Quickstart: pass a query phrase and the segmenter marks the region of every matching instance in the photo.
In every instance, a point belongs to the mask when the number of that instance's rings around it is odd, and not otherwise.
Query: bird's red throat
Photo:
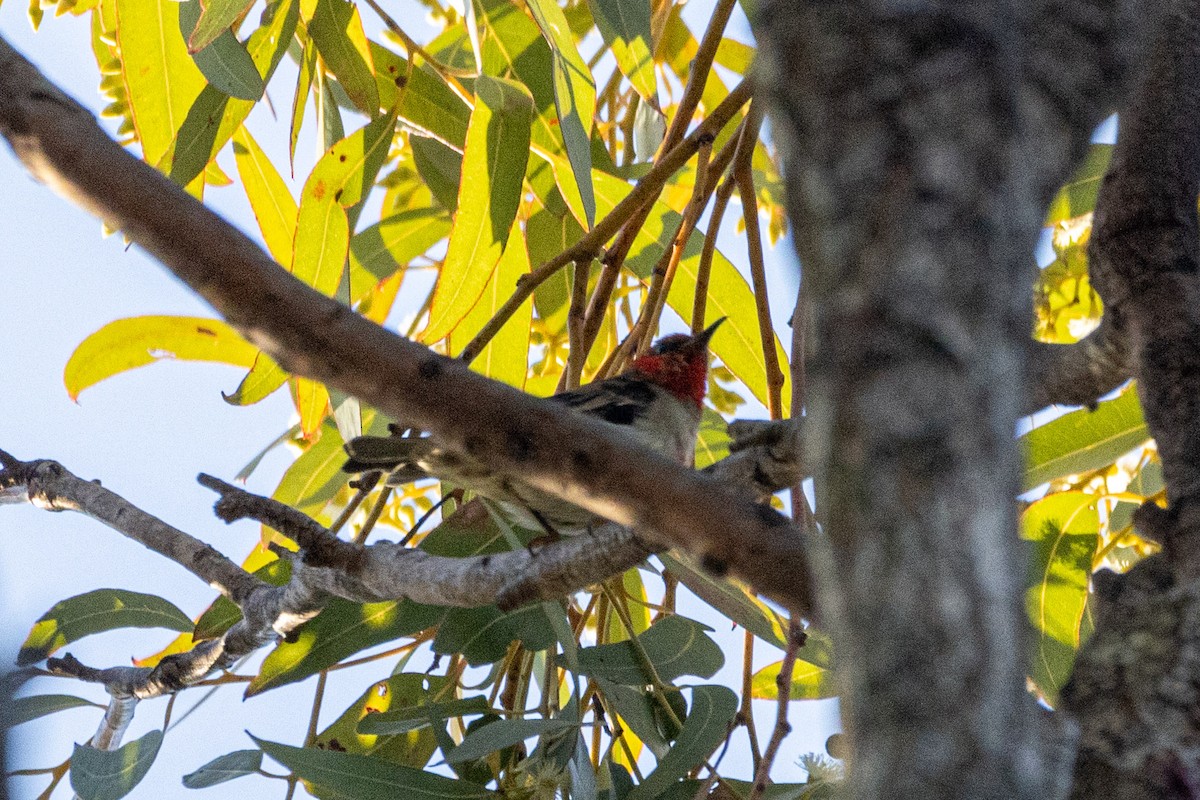
[[[632,364],[632,368],[642,373],[649,379],[673,394],[676,398],[693,402],[698,408],[702,407],[707,387],[707,361],[706,357],[682,358],[652,354],[647,354],[637,358]]]

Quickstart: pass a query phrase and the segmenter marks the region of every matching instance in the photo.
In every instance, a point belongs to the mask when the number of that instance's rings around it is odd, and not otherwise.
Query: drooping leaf
[[[186,28],[184,32],[190,52],[194,53],[204,49],[224,31],[228,31],[236,20],[248,11],[254,0],[205,0],[202,4],[202,13],[189,32]]]
[[[159,168],[168,172],[172,180],[182,186],[188,185],[210,165],[256,105],[255,101],[232,98],[212,86],[205,86],[187,111],[187,115],[171,147],[159,162]],[[268,3],[263,13],[263,24],[250,35],[244,45],[265,85],[273,74],[293,37],[298,19],[297,0],[274,0]]]
[[[547,624],[541,606],[533,605],[507,613],[502,612],[493,605],[471,609],[453,608],[449,610],[433,642],[434,653],[458,653],[465,657],[470,665],[474,666],[495,661],[503,656],[511,642],[519,639],[528,650],[537,651],[547,649],[557,641],[554,632]]]
[[[1052,479],[1100,468],[1112,463],[1119,457],[1151,437],[1141,412],[1136,391],[1130,386],[1118,397],[1099,404],[1096,411],[1080,410],[1065,415],[1032,430],[1019,439],[1025,449],[1026,464],[1022,489],[1028,490]]]
[[[662,553],[659,557],[670,572],[687,588],[726,617],[769,644],[782,649],[786,646],[786,632],[785,624],[776,612],[739,584],[728,578],[719,577],[695,565],[691,559],[680,554]]]
[[[7,700],[7,705],[0,717],[0,726],[8,728],[65,710],[82,707],[105,708],[101,705],[72,695],[49,694],[51,695],[37,695]]]
[[[477,105],[472,113],[464,152],[456,215],[445,260],[431,307],[429,324],[422,334],[422,341],[434,342],[444,338],[466,315],[479,299],[500,258],[516,216],[528,156],[532,101],[526,89],[511,81],[481,76],[475,83]]]
[[[288,768],[306,782],[331,791],[337,796],[365,800],[391,800],[395,798],[444,798],[448,800],[484,800],[500,796],[479,785],[356,754],[288,746],[255,738],[256,742],[265,753]]]
[[[231,327],[217,320],[191,317],[145,316],[118,320],[108,324],[85,339],[72,354],[64,370],[64,382],[70,398],[77,399],[82,391],[113,375],[165,359],[191,360],[224,363],[247,368],[253,364],[258,350],[239,336]]]
[[[123,628],[164,628],[181,632],[192,630],[192,620],[171,603],[157,596],[117,589],[99,589],[59,601],[36,622],[19,651],[17,663],[22,666],[38,662],[71,643],[90,635]]]
[[[495,271],[484,288],[483,295],[450,336],[448,354],[457,354],[498,311],[515,289],[520,278],[530,271],[530,262],[519,220],[514,220],[507,243]],[[486,376],[522,389],[525,383],[530,336],[530,324],[532,312],[532,299],[527,299],[472,362],[472,368]]]
[[[724,663],[724,656],[719,646],[705,633],[707,627],[681,616],[673,615],[659,619],[637,639],[662,680],[668,682],[683,675],[694,675],[704,678],[711,678]],[[629,641],[584,648],[579,651],[579,668],[581,673],[593,677],[600,677],[622,684],[640,686],[650,681]]]
[[[810,628],[804,646],[799,649],[791,678],[789,696],[791,700],[825,699],[837,696],[840,688],[835,678],[832,642],[828,636]],[[752,696],[757,699],[778,699],[778,678],[782,662],[776,662],[761,669],[753,675],[751,687]]]
[[[270,160],[245,128],[239,128],[233,137],[235,160],[245,191],[269,252],[282,267],[290,268],[293,254],[293,244],[296,233],[298,206],[287,185]]]
[[[264,660],[259,672],[251,682],[246,694],[250,696],[304,679],[364,649],[418,632],[437,624],[445,613],[444,609],[421,605],[407,600],[360,604],[336,598],[316,617],[300,629],[292,641],[281,642]]]
[[[379,112],[379,100],[370,53],[357,9],[348,0],[317,0],[315,10],[308,27],[309,34],[324,62],[342,86],[356,107],[369,117],[374,118]]]
[[[505,719],[497,720],[475,730],[464,739],[462,743],[445,755],[448,763],[460,763],[481,758],[491,753],[520,743],[527,739],[540,736],[549,732],[560,732],[579,724],[567,719]]]
[[[302,433],[307,437],[315,433],[319,428],[329,412],[330,400],[329,392],[325,386],[319,382],[298,376],[295,380],[296,398],[296,407],[299,414]]]
[[[643,100],[657,99],[657,85],[652,54],[653,46],[651,38],[651,12],[649,0],[589,0],[589,5],[598,28],[605,41],[611,48],[619,69],[629,80]]]
[[[1070,675],[1075,653],[1080,643],[1080,629],[1088,596],[1088,584],[1099,539],[1098,497],[1080,492],[1065,492],[1050,495],[1032,504],[1022,516],[1022,539],[1033,542],[1034,550],[1025,595],[1025,605],[1037,637],[1031,668],[1034,681],[1048,702],[1055,703],[1058,691]]]
[[[651,800],[658,797],[669,787],[707,759],[727,736],[738,710],[738,698],[732,690],[723,686],[708,685],[692,687],[691,692],[691,704],[678,737],[668,753],[660,759],[657,768],[630,792],[627,800]]]
[[[367,275],[378,281],[385,280],[423,254],[449,234],[452,225],[445,212],[437,208],[418,208],[402,211],[388,216],[354,235],[350,244],[350,258],[352,279],[357,287]]]
[[[579,53],[562,9],[552,0],[530,0],[527,6],[550,45],[553,57],[555,101],[560,126],[588,228],[594,225],[597,209],[592,184],[591,135],[596,99],[595,82],[588,67]]]
[[[345,270],[350,238],[350,224],[347,209],[357,206],[367,195],[386,156],[393,132],[395,116],[385,115],[338,142],[321,158],[306,181],[301,197],[294,248],[293,275],[329,297],[335,293]]]
[[[265,84],[246,48],[237,38],[231,30],[225,29],[200,50],[192,50],[193,59],[209,84],[230,97],[254,101],[261,99]],[[179,22],[181,33],[187,37],[201,17],[201,0],[185,0],[180,4]]]
[[[180,7],[178,3],[164,3],[159,0],[117,0],[117,38],[121,55],[121,65],[135,127],[142,146],[144,159],[151,164],[158,164],[172,144],[192,105],[207,82],[189,54],[179,26]]]
[[[182,781],[184,786],[191,789],[206,788],[238,778],[257,773],[261,767],[263,752],[254,748],[253,750],[241,750],[228,753],[212,760],[193,772],[183,777]]]
[[[259,402],[284,385],[288,377],[288,373],[266,354],[260,351],[249,371],[232,393],[228,394],[222,393],[223,399],[232,405],[248,405]]]
[[[421,702],[401,708],[369,714],[361,718],[357,725],[357,731],[364,734],[385,735],[405,733],[428,726],[432,721],[448,719],[452,717],[470,716],[488,713],[490,708],[486,699],[482,695],[468,698],[439,702]]]
[[[153,763],[161,746],[163,735],[162,731],[156,730],[113,751],[99,750],[89,746],[76,744],[71,760],[70,785],[81,800],[116,800],[129,794],[143,778]]]
[[[318,748],[343,752],[358,753],[415,768],[423,768],[437,748],[436,738],[428,726],[418,731],[414,728],[407,731],[380,735],[378,731],[365,731],[358,727],[364,720],[373,720],[398,708],[417,710],[430,705],[431,699],[446,692],[447,682],[444,677],[410,673],[400,673],[373,684],[330,725],[318,734],[312,743]]]

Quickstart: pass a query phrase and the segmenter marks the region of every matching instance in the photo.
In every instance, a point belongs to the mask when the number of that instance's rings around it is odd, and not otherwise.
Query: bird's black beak
[[[707,348],[709,342],[716,331],[721,324],[728,318],[722,316],[693,338],[693,347],[699,349]]]

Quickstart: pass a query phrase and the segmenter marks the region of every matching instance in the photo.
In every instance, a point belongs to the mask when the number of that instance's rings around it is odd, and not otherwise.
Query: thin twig
[[[806,636],[798,619],[794,615],[789,622],[787,644],[777,678],[777,710],[776,723],[762,759],[755,772],[754,782],[748,800],[758,800],[763,796],[770,781],[770,771],[784,739],[791,731],[791,726],[788,720],[791,684],[798,650],[804,643]]]
[[[563,267],[577,260],[590,260],[598,256],[604,244],[646,205],[652,203],[668,180],[694,155],[707,136],[715,136],[750,97],[753,89],[748,81],[742,81],[697,129],[653,167],[613,209],[605,218],[575,244],[521,278],[514,293],[462,351],[459,358],[468,363],[474,359],[538,286]],[[584,329],[591,341],[595,338],[588,329]],[[606,272],[602,270],[600,280],[604,280]]]
[[[771,419],[782,419],[782,388],[785,379],[780,367],[775,341],[774,327],[771,319],[752,163],[753,154],[763,119],[763,110],[760,103],[751,103],[734,159],[733,172],[742,202],[747,238],[747,245],[756,305],[768,392],[768,408]]]

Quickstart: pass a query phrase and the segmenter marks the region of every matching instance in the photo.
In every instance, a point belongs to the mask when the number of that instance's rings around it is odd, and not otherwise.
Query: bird
[[[707,385],[708,343],[726,317],[722,317],[696,335],[674,334],[659,339],[621,374],[553,395],[546,399],[596,418],[633,437],[637,442],[685,466],[692,466]],[[543,530],[551,537],[581,533],[602,519],[595,514],[507,476],[499,475],[484,465],[440,447],[435,438],[421,435],[355,437],[344,445],[348,456],[342,470],[352,473],[379,471],[388,473],[387,485],[398,485],[431,476],[471,490],[498,503],[512,522],[529,530]]]

